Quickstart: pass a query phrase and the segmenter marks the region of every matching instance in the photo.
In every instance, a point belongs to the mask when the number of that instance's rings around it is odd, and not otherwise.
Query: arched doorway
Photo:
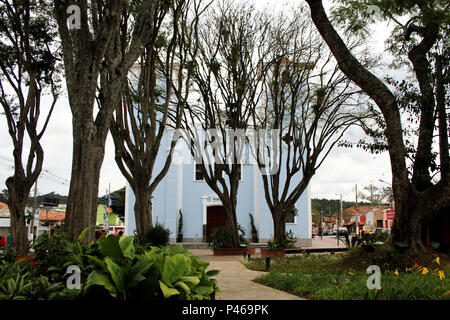
[[[207,208],[206,231],[206,236],[209,236],[213,229],[223,226],[226,226],[226,212],[223,206],[224,205],[216,205],[212,206],[208,206]]]

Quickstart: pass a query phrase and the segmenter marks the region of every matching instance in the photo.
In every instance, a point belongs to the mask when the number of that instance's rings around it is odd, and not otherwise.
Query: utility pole
[[[34,228],[35,216],[37,208],[37,189],[38,179],[37,177],[35,184],[34,192],[33,207],[31,223],[30,228],[33,235],[33,243],[34,243],[36,236],[36,232],[35,234]]]
[[[110,184],[109,182],[108,197],[107,218],[106,222],[107,230],[107,234],[109,234],[109,218],[110,214],[111,200],[110,188]]]
[[[110,189],[110,183],[109,185],[109,189],[106,190],[107,198],[107,202],[105,206],[104,223],[104,228],[107,236],[109,233],[109,212],[111,204]]]
[[[359,222],[358,205],[357,188],[357,184],[355,184],[355,197],[356,201],[355,205],[356,213],[356,233],[358,236],[359,232]]]

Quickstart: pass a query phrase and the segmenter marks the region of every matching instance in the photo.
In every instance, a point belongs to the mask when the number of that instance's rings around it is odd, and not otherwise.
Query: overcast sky
[[[355,199],[354,186],[358,183],[358,190],[369,184],[374,184],[380,186],[387,186],[378,180],[381,179],[390,183],[391,179],[390,161],[387,152],[380,155],[372,155],[360,149],[335,148],[313,178],[311,184],[311,197],[316,198],[338,199],[341,192],[344,199],[351,201]],[[70,178],[72,157],[72,131],[71,114],[66,95],[63,94],[57,104],[47,130],[42,140],[45,155],[44,166],[44,171],[38,182],[38,193],[43,194],[54,191],[60,194],[67,194],[69,189],[68,182]],[[114,160],[114,145],[109,134],[106,144],[105,157],[101,172],[99,194],[103,196],[110,183],[112,191],[125,186],[125,181]],[[12,152],[13,148],[6,124],[5,117],[0,114],[0,189],[6,189],[5,181],[12,173]],[[381,53],[384,48],[383,40],[387,34],[388,26],[380,23],[373,30],[373,39],[377,40],[372,44],[374,52]],[[274,6],[280,8],[279,1],[268,0],[257,2],[258,7],[267,5],[269,10],[273,10]],[[355,129],[348,132],[345,138],[352,141],[357,141],[361,135],[360,130]],[[51,102],[48,97],[43,99],[44,108]],[[389,61],[389,57],[385,57],[385,61]],[[383,71],[377,74],[383,75]]]

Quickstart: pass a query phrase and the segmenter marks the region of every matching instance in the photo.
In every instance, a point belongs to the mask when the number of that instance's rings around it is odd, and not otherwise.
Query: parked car
[[[329,235],[336,235],[337,234],[337,230],[335,229],[331,229],[329,233]]]
[[[314,238],[317,234],[315,229],[313,227],[312,232],[312,238]]]
[[[328,229],[324,229],[323,231],[323,235],[329,235],[330,234],[330,230]]]
[[[375,228],[371,230],[371,233],[382,232],[390,233],[390,229],[388,228]]]
[[[349,234],[348,229],[344,227],[340,227],[339,229],[339,233],[340,237],[342,234],[342,236],[347,235]]]

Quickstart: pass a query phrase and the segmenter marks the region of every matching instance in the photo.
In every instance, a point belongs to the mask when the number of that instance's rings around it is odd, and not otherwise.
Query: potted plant
[[[294,236],[293,232],[291,230],[287,233],[285,233],[285,237],[281,243],[277,240],[269,240],[267,243],[267,247],[262,247],[261,250],[261,255],[263,258],[268,256],[271,257],[284,257],[286,248],[290,248],[294,247],[297,240]]]
[[[183,240],[183,236],[182,229],[183,225],[182,212],[180,208],[179,213],[179,219],[178,228],[177,237],[176,241],[181,243]]]
[[[246,242],[244,237],[245,233],[244,233],[242,228],[239,224],[239,226],[241,245],[239,248],[234,248],[232,242],[231,236],[227,228],[223,226],[213,229],[211,233],[207,238],[207,241],[210,248],[213,249],[214,255],[242,255],[245,253],[255,254],[255,248],[248,248],[248,242]]]
[[[254,243],[258,243],[259,241],[257,230],[254,223],[254,219],[252,214],[250,213],[249,212],[250,218],[251,227],[252,241]]]

